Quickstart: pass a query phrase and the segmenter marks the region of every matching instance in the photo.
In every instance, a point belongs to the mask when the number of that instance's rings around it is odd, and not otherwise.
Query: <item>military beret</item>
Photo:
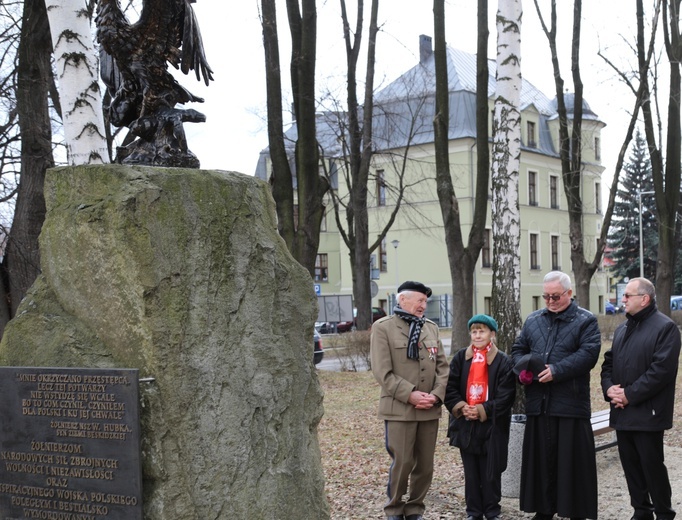
[[[419,282],[411,281],[406,281],[398,287],[398,293],[405,291],[413,291],[418,292],[424,294],[428,297],[431,297],[432,291],[430,288]]]
[[[470,329],[472,324],[479,323],[487,326],[491,331],[497,332],[498,328],[497,322],[491,317],[485,314],[478,314],[470,318],[468,322],[468,328]]]

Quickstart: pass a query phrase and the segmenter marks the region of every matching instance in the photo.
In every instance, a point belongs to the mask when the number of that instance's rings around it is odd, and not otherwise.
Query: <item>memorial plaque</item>
[[[0,520],[38,519],[57,520],[142,520],[142,495],[139,424],[139,393],[138,370],[130,369],[36,368],[32,367],[0,367]]]

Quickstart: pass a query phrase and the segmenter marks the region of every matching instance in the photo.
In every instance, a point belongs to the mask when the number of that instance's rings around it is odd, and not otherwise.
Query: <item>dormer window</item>
[[[535,122],[531,121],[527,121],[527,146],[531,148],[537,148],[536,131],[536,126]]]

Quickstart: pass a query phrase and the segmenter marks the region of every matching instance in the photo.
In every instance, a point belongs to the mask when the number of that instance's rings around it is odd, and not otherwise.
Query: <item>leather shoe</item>
[[[413,515],[408,515],[404,518],[406,518],[406,520],[423,520],[423,515],[419,514],[411,514]]]
[[[471,515],[467,517],[467,520],[483,520],[481,519],[483,518],[479,517],[472,516]]]
[[[404,515],[392,515],[387,517],[387,520],[405,520],[405,519]]]

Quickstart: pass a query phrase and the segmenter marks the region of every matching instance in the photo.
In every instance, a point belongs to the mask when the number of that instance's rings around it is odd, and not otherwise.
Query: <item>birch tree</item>
[[[98,80],[98,63],[91,31],[91,15],[84,0],[45,0],[53,46],[60,99],[61,113],[67,151],[67,158],[70,165],[91,164],[102,164],[108,156],[100,90]]]
[[[493,126],[492,168],[492,226],[493,260],[492,311],[500,326],[497,336],[499,345],[508,353],[522,325],[520,307],[520,256],[519,251],[520,235],[519,180],[521,141],[520,93],[522,85],[520,43],[522,9],[521,0],[500,0],[498,4],[497,21],[497,63]]]

